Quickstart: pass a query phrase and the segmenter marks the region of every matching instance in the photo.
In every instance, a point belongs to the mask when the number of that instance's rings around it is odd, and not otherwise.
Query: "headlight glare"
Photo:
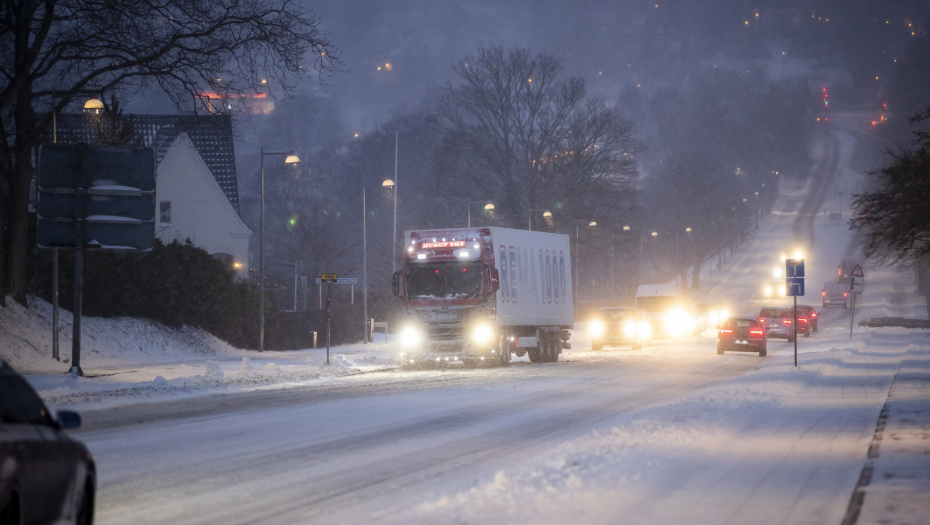
[[[399,339],[402,345],[406,347],[412,347],[418,345],[421,341],[422,337],[420,331],[415,326],[407,325],[400,330]]]
[[[474,327],[472,334],[472,338],[475,343],[479,344],[483,344],[487,343],[491,340],[493,336],[493,332],[491,328],[488,324],[482,323]]]
[[[593,320],[590,324],[590,332],[593,337],[600,337],[604,332],[604,324],[599,320]]]

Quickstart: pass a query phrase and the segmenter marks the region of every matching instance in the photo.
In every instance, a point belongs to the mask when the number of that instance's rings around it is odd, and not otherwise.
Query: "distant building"
[[[156,149],[156,236],[164,242],[191,240],[194,244],[221,260],[242,279],[248,279],[249,239],[252,232],[239,217],[239,199],[231,116],[214,114],[202,116],[154,115],[133,115],[134,141]],[[59,143],[74,144],[82,143],[93,144],[98,142],[97,129],[90,117],[84,114],[63,114],[58,117],[57,138]]]

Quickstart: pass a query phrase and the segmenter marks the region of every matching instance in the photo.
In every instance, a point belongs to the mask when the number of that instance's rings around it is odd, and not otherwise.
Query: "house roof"
[[[156,162],[160,163],[168,150],[181,133],[186,133],[237,213],[239,213],[239,199],[231,117],[227,115],[150,115],[134,114],[125,117],[132,117],[136,137],[140,140],[142,145],[153,147],[156,152]],[[86,114],[60,114],[57,121],[57,138],[59,143],[72,144],[84,143],[93,144],[98,143],[97,130],[92,121]]]

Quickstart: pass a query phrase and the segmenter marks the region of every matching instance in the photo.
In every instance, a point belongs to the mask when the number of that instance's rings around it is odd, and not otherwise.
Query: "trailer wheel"
[[[558,332],[551,332],[549,336],[549,362],[556,362],[559,360],[561,341]]]
[[[543,362],[541,359],[541,353],[538,348],[535,350],[527,350],[526,354],[529,358],[532,363],[538,363]]]

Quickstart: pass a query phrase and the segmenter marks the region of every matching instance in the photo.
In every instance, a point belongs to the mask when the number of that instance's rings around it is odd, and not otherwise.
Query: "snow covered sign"
[[[97,147],[54,144],[44,144],[40,147],[37,204],[37,243],[40,248],[87,249],[152,250],[155,232],[155,152],[152,148],[119,146],[115,147]]]

